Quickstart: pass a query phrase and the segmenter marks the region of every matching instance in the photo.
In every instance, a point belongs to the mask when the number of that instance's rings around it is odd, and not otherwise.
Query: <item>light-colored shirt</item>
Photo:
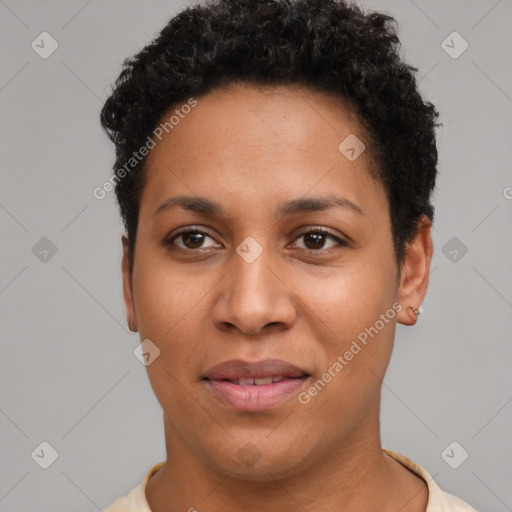
[[[429,494],[427,507],[425,512],[476,512],[471,506],[459,498],[441,490],[428,472],[416,463],[404,456],[389,450],[384,450],[384,452],[410,470],[425,481]],[[136,487],[126,496],[119,498],[103,512],[152,512],[145,497],[145,490],[147,482],[153,474],[165,464],[165,461],[159,463],[152,467],[140,484]]]

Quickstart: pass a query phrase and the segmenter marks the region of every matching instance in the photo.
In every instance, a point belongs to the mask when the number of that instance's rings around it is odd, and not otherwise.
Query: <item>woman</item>
[[[437,158],[435,131],[438,112],[418,94],[413,68],[402,62],[392,18],[335,0],[224,0],[189,7],[172,19],[155,40],[127,62],[102,112],[101,122],[117,148],[113,179],[124,224],[122,273],[128,325],[142,339],[141,352],[153,390],[163,409],[167,459],[150,470],[143,482],[128,495],[116,501],[107,511],[351,511],[410,512],[473,511],[464,501],[442,491],[424,469],[402,455],[381,448],[379,419],[381,386],[392,352],[396,323],[415,325],[427,288],[433,248],[431,234],[433,211],[430,198],[435,186]]]

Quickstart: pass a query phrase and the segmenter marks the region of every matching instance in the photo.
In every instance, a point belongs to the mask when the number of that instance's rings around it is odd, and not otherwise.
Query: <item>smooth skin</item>
[[[381,451],[379,419],[382,380],[392,353],[396,324],[413,325],[417,320],[409,306],[420,307],[426,293],[432,254],[431,221],[422,217],[399,276],[392,240],[389,206],[384,187],[370,175],[370,145],[356,115],[337,97],[299,86],[264,87],[241,83],[221,87],[199,98],[197,106],[156,145],[147,159],[132,273],[130,269],[127,240],[123,238],[123,287],[129,328],[159,347],[161,354],[147,369],[151,385],[163,409],[167,462],[148,482],[145,495],[153,512],[197,511],[220,512],[254,510],[261,512],[336,511],[425,512],[429,494],[424,481]],[[397,302],[404,307],[306,406],[294,396],[277,408],[256,412],[237,412],[218,400],[200,378],[212,366],[231,359],[255,360],[278,358],[307,370],[311,377],[304,390],[316,382],[361,333]],[[277,208],[289,200],[332,197],[347,199],[362,211],[345,206],[280,215]],[[177,206],[157,209],[167,199],[178,196],[202,197],[219,204],[223,212],[211,214]],[[351,162],[337,148],[350,133],[367,142],[367,150]],[[249,264],[235,250],[248,237],[254,237],[263,252]],[[248,442],[255,446],[261,458],[250,468],[236,455]],[[315,226],[328,230],[328,235],[309,233]],[[207,230],[203,236],[193,228]]]

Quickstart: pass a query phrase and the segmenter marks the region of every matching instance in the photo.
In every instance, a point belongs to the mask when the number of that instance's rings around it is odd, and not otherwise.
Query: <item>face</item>
[[[349,134],[366,141],[357,117],[337,98],[304,88],[284,86],[266,89],[241,84],[218,89],[197,99],[197,104],[152,150],[147,160],[132,275],[129,270],[126,243],[123,263],[124,293],[130,327],[159,348],[160,354],[147,368],[151,385],[164,411],[167,443],[206,466],[254,479],[289,474],[358,445],[377,440],[381,382],[391,355],[396,322],[413,323],[407,305],[419,306],[426,290],[424,263],[430,263],[425,242],[412,247],[399,282],[392,240],[389,207],[384,187],[369,174],[368,149],[354,160],[338,148]]]

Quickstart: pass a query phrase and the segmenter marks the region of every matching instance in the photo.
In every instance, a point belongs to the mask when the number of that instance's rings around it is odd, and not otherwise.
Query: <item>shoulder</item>
[[[424,480],[428,488],[429,496],[426,512],[476,512],[476,510],[463,500],[442,490],[437,484],[433,478],[426,470],[416,463],[402,455],[385,449],[385,453],[399,462]]]
[[[457,497],[453,495],[443,491],[438,487],[439,492],[438,493],[436,505],[432,509],[428,508],[426,512],[467,512],[477,512],[468,503]],[[430,508],[430,501],[429,506]]]
[[[127,495],[119,498],[106,509],[102,512],[151,512],[147,504],[145,497],[145,485],[142,483],[136,487]]]
[[[118,499],[107,508],[102,511],[104,512],[151,512],[145,496],[145,490],[147,483],[152,475],[166,463],[161,461],[150,469],[140,484],[131,490],[129,494]]]

